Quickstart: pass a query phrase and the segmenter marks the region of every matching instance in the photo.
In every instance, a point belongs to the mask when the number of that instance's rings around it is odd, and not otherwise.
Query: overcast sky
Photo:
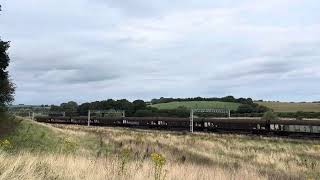
[[[15,103],[34,104],[57,104],[70,100],[81,102],[100,100],[111,98],[143,99],[147,100],[160,97],[193,97],[197,96],[216,97],[231,95],[238,97],[251,97],[255,99],[290,101],[307,101],[320,100],[320,0],[243,0],[239,1],[229,0],[196,0],[192,1],[182,0],[25,0],[0,0],[2,7],[0,18],[0,31],[1,39],[11,41],[10,55],[11,59],[10,74],[17,87]]]

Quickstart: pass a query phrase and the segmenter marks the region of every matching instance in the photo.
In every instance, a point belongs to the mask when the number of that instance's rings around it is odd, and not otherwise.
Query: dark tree
[[[77,103],[73,101],[69,101],[68,103],[62,103],[60,106],[64,111],[69,112],[76,112],[78,108],[78,104]]]
[[[8,42],[2,41],[0,38],[0,111],[3,110],[6,104],[12,102],[14,99],[14,90],[15,90],[14,85],[11,81],[10,83],[9,74],[7,70],[7,69],[9,65],[10,59],[7,52],[10,46],[10,42]],[[1,5],[0,7],[0,12],[1,10]]]
[[[254,112],[254,108],[250,105],[246,104],[243,104],[239,106],[237,112],[240,113],[250,113]]]
[[[141,110],[146,109],[147,105],[146,104],[143,100],[137,100],[133,101],[134,110],[136,111],[137,110]]]
[[[84,103],[80,105],[79,104],[78,111],[80,114],[81,115],[83,116],[88,114],[88,112],[90,109],[90,103]]]
[[[58,111],[56,112],[62,111],[62,108],[60,106],[52,105],[51,104],[50,111]]]

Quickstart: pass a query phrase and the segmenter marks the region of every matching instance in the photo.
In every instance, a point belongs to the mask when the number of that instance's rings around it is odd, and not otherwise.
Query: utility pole
[[[193,123],[194,117],[194,113],[193,109],[191,109],[190,114],[190,132],[193,133]]]
[[[90,116],[91,114],[90,109],[88,112],[88,126],[90,126],[90,122],[91,120]]]

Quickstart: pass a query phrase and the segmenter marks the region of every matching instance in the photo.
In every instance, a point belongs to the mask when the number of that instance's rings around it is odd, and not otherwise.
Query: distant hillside
[[[154,107],[160,109],[175,109],[179,107],[185,107],[189,109],[204,108],[227,108],[231,110],[237,110],[240,105],[240,103],[225,102],[215,101],[184,101],[182,102],[173,102],[163,103],[151,105],[151,107]]]
[[[320,112],[320,103],[297,103],[279,102],[255,102],[258,103],[260,105],[262,105],[272,109],[277,112],[295,112],[299,111],[310,112]]]

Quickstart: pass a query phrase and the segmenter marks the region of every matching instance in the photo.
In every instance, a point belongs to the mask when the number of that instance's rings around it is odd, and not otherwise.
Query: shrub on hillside
[[[279,118],[277,114],[272,111],[269,111],[265,113],[264,114],[262,118],[264,120],[268,122],[270,122],[272,120],[278,120]]]
[[[259,105],[259,104],[254,103],[252,104],[243,104],[239,106],[236,112],[237,113],[243,114],[246,113],[264,113],[269,111],[270,109],[264,106]]]

